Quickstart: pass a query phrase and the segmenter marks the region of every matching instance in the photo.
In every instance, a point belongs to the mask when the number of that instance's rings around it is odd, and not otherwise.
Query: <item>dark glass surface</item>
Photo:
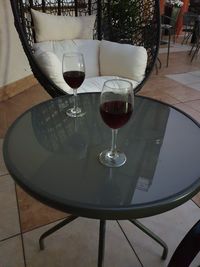
[[[8,169],[13,177],[21,186],[35,197],[51,206],[74,214],[93,218],[116,219],[125,219],[149,216],[166,211],[181,204],[194,195],[200,188],[200,129],[192,120],[173,108],[155,101],[141,97],[135,97],[135,103],[132,116],[127,124],[119,130],[117,146],[127,155],[127,163],[120,168],[109,168],[101,164],[98,159],[99,153],[110,146],[111,138],[110,128],[105,125],[99,113],[100,94],[82,94],[78,97],[87,115],[80,118],[69,118],[64,112],[71,106],[72,97],[66,96],[45,102],[32,108],[15,121],[6,135],[4,146],[4,158]]]

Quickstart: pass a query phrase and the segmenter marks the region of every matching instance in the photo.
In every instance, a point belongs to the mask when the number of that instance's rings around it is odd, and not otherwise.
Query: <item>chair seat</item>
[[[124,79],[130,81],[135,89],[143,79],[145,73],[147,58],[147,52],[143,47],[139,47],[126,44],[118,44],[113,42],[92,40],[64,40],[60,41],[54,41],[35,43],[34,47],[35,51],[35,58],[41,69],[54,84],[61,89],[64,93],[73,94],[73,90],[67,85],[63,78],[62,71],[62,58],[64,53],[80,52],[84,55],[86,72],[85,80],[78,90],[79,93],[94,92],[101,92],[105,81],[112,79]]]
[[[187,32],[192,33],[193,32],[193,28],[189,28],[191,29],[182,29],[183,32]]]
[[[100,76],[98,77],[86,78],[82,85],[78,90],[79,93],[84,93],[97,92],[101,92],[103,87],[104,82],[108,81],[106,80],[117,79],[123,79],[131,82],[134,89],[139,83],[133,80],[127,79],[121,78],[123,77],[115,76]],[[72,91],[71,93],[73,93]]]
[[[171,25],[167,24],[161,24],[161,28],[164,29],[169,29],[173,28]]]

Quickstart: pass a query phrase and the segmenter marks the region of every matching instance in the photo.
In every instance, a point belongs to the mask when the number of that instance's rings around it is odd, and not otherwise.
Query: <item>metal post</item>
[[[105,245],[105,237],[106,225],[106,221],[104,220],[100,220],[99,235],[99,240],[98,257],[98,267],[103,267],[104,263],[104,259]]]

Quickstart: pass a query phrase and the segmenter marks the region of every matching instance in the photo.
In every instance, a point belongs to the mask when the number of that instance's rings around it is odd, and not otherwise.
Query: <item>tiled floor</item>
[[[194,72],[189,72],[185,73],[177,74],[166,75],[166,78],[167,77],[182,84],[187,86],[187,87],[195,89],[199,91],[200,91],[200,71],[192,71]]]
[[[39,84],[31,88],[25,92],[6,101],[0,103],[0,147],[0,263],[0,267],[38,267],[43,266],[66,267],[96,267],[98,232],[98,222],[94,220],[82,219],[80,218],[50,237],[46,239],[46,249],[43,251],[39,251],[38,242],[38,237],[54,223],[68,215],[50,208],[33,199],[17,186],[15,186],[13,181],[5,167],[2,154],[2,143],[7,129],[16,118],[23,112],[34,105],[49,98],[49,97]],[[168,261],[175,248],[185,234],[196,221],[200,219],[200,193],[193,198],[193,199],[181,206],[166,213],[141,220],[145,224],[165,240],[169,247],[169,255],[166,261],[162,261],[160,258],[162,250],[159,245],[145,235],[136,227],[125,221],[121,222],[135,249],[136,256],[131,250],[115,222],[109,222],[107,231],[106,244],[105,266],[116,267],[134,266],[157,267],[167,266]],[[191,65],[190,58],[186,52],[170,53],[170,61],[169,68],[165,68],[166,57],[165,53],[160,54],[160,58],[163,63],[163,68],[159,71],[159,75],[152,73],[151,79],[146,83],[140,94],[157,99],[175,106],[189,114],[200,122],[200,91],[195,88],[191,88],[186,84],[182,84],[178,79],[172,79],[173,75],[182,75],[183,73],[194,72],[198,73],[200,70],[200,61],[194,60]],[[200,254],[191,266],[196,267],[200,260]]]
[[[190,45],[185,45],[187,44],[181,45],[180,43],[176,43],[172,42],[170,44],[170,53],[179,52],[190,51],[191,47]],[[169,48],[165,47],[161,47],[159,52],[160,54],[163,53],[167,53],[167,49]]]

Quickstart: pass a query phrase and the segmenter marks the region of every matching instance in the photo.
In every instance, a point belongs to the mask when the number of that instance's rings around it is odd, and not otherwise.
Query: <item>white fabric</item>
[[[86,73],[86,78],[91,77],[99,76],[99,51],[100,41],[96,40],[82,40],[76,39],[78,40],[74,40],[75,45],[76,43],[77,49],[78,51],[83,54],[85,63]]]
[[[60,88],[67,93],[70,94],[72,93],[72,90],[65,82],[62,75],[62,65],[60,61],[56,55],[54,53],[50,52],[45,52],[41,50],[38,49],[35,53],[35,58],[39,65],[43,71],[47,76],[51,80]]]
[[[111,75],[115,75],[119,76],[140,82],[143,80],[146,68],[147,62],[147,53],[145,48],[141,46],[135,46],[127,44],[121,44],[102,40],[100,46],[100,75],[104,76],[106,75],[110,76]]]
[[[94,24],[96,19],[96,15],[75,17],[71,16],[58,16],[44,13],[31,9],[31,13],[33,18],[34,28],[37,42],[49,41],[49,40],[80,39],[93,39],[93,34]]]
[[[134,88],[140,83],[135,79],[130,79],[122,75],[122,72],[118,74],[116,70],[115,66],[113,66],[115,74],[105,74],[100,76],[99,71],[99,52],[101,55],[101,51],[99,51],[100,43],[102,42],[95,40],[74,40],[52,41],[37,43],[34,45],[35,53],[35,58],[41,68],[48,77],[60,88],[65,92],[69,94],[73,94],[73,91],[66,83],[63,78],[62,73],[62,58],[64,53],[77,52],[81,52],[84,54],[86,69],[86,78],[82,85],[78,90],[78,93],[93,92],[101,92],[104,82],[110,79],[122,78],[127,80],[131,82]],[[136,72],[137,66],[137,60],[135,66],[135,60],[131,59],[134,71]],[[122,64],[127,71],[126,62],[127,58],[122,59]],[[116,48],[116,43],[110,43],[113,44]],[[139,62],[138,55],[136,55],[137,59]],[[129,60],[127,64],[130,64]],[[104,67],[107,68],[107,66]],[[133,77],[133,75],[130,76]]]
[[[121,77],[115,76],[98,76],[100,77],[95,77],[86,79],[80,88],[79,90],[78,88],[78,93],[82,93],[97,92],[101,92],[103,88],[104,82],[108,81],[106,80],[117,79],[121,79]],[[128,79],[124,79],[131,82],[134,90],[137,85],[138,85],[138,82]]]
[[[100,41],[96,40],[82,40],[78,39],[76,40],[51,41],[43,42],[34,44],[34,49],[36,53],[38,60],[39,60],[37,51],[51,52],[55,54],[58,58],[61,64],[62,64],[62,58],[64,53],[79,52],[83,54],[85,63],[86,74],[86,78],[90,77],[99,76],[99,49]],[[41,64],[44,64],[44,59],[42,59],[43,63]]]
[[[63,78],[62,73],[62,65],[60,61],[56,55],[54,53],[50,52],[45,52],[41,50],[38,49],[36,53],[35,52],[35,57],[41,68],[47,76],[48,77],[62,90],[68,94],[73,94],[73,90],[67,85]],[[112,76],[100,76],[98,77],[86,78],[81,86],[78,90],[78,93],[95,92],[101,92],[104,82],[110,79],[118,78],[120,77]],[[138,83],[132,80],[128,80],[132,83],[134,89],[136,87]]]

